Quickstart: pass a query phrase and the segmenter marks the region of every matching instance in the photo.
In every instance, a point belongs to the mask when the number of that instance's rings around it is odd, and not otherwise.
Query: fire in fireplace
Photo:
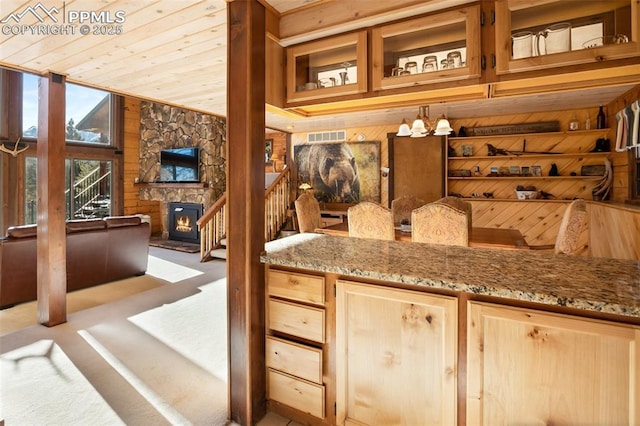
[[[169,239],[188,242],[199,243],[200,239],[199,232],[196,221],[202,216],[203,208],[201,204],[193,203],[169,203],[169,215],[168,219],[169,225]]]

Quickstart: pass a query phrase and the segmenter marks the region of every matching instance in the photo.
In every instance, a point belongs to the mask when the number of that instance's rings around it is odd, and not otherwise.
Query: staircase
[[[226,259],[226,252],[227,242],[226,238],[227,230],[226,192],[203,215],[197,222],[200,232],[200,250],[201,262],[216,259]],[[265,191],[265,242],[276,239],[287,220],[287,215],[291,201],[291,176],[289,167],[285,166],[281,173]]]
[[[73,188],[65,190],[65,198],[68,204],[70,199],[69,195],[73,190],[73,205],[75,209],[73,213],[73,218],[96,218],[108,216],[111,210],[110,202],[110,198],[104,195],[101,189],[109,180],[111,172],[109,171],[104,172],[101,167],[97,167],[81,179],[74,183]],[[71,211],[70,206],[67,206],[67,211]]]

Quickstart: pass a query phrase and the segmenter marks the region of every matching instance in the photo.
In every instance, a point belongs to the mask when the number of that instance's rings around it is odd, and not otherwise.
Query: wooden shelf
[[[462,156],[448,157],[448,160],[452,161],[457,160],[461,161],[478,160],[514,159],[537,158],[568,158],[591,157],[600,157],[610,155],[612,152],[585,152],[581,153],[569,153],[547,154],[529,154],[527,153],[519,155],[506,155],[484,156]]]
[[[454,137],[449,137],[448,140],[451,141],[477,140],[490,139],[504,139],[518,137],[550,137],[568,135],[578,135],[604,133],[606,133],[611,129],[607,128],[602,129],[577,130],[573,131],[552,132],[532,133],[521,133],[511,134],[489,135],[476,136]],[[560,155],[558,154],[549,154],[552,155]]]
[[[570,179],[581,180],[599,180],[603,178],[603,176],[482,176],[460,177],[456,177],[448,176],[447,179],[450,180],[566,180]]]

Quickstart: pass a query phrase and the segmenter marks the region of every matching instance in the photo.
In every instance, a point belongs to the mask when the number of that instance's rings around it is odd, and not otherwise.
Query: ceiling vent
[[[336,131],[330,131],[324,132],[308,133],[307,141],[310,143],[317,142],[339,142],[346,141],[346,130],[340,130]]]

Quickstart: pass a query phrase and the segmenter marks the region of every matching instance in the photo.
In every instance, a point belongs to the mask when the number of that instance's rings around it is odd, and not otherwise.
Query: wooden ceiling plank
[[[154,46],[158,44],[170,45],[172,40],[183,38],[184,34],[171,32],[172,28],[168,22],[180,22],[178,26],[188,32],[190,23],[194,17],[198,17],[203,14],[202,3],[190,8],[173,9],[167,14],[163,9],[163,15],[153,20],[148,17],[152,14],[158,14],[153,6],[138,10],[129,16],[123,27],[124,32],[117,36],[106,36],[97,40],[90,38],[99,36],[88,36],[74,39],[73,42],[55,49],[50,49],[44,54],[37,58],[39,62],[48,64],[51,69],[71,69],[75,67],[82,67],[91,68],[99,65],[103,66],[112,64],[136,51],[136,46],[140,51],[148,50],[150,45]],[[203,18],[205,22],[211,18]],[[225,13],[216,13],[221,16]],[[157,30],[163,27],[164,31]],[[190,9],[187,14],[186,9]],[[11,56],[8,60],[12,60]]]
[[[168,81],[174,81],[171,77],[175,75],[175,81],[185,81],[184,75],[189,75],[189,80],[196,80],[201,77],[210,80],[219,80],[220,69],[226,67],[226,61],[221,59],[225,59],[226,48],[218,48],[213,51],[199,50],[179,58],[172,59],[165,62],[146,62],[134,63],[127,69],[121,69],[117,71],[110,71],[107,76],[100,70],[96,70],[83,74],[83,78],[90,79],[98,84],[107,85],[111,82],[118,82],[119,86],[124,88],[133,87],[143,88],[152,85],[166,85]],[[212,62],[208,64],[204,63],[199,59],[204,55],[209,55]],[[168,92],[175,87],[166,87]]]
[[[152,73],[150,77],[162,79],[162,75],[166,72],[175,72],[176,69],[181,74],[202,68],[211,68],[217,66],[226,66],[226,37],[220,37],[216,39],[207,40],[201,36],[198,43],[189,43],[178,49],[168,52],[164,46],[157,46],[144,53],[142,59],[132,56],[119,60],[117,66],[110,66],[108,75],[100,68],[83,69],[71,68],[73,74],[87,78],[91,77],[97,84],[116,79],[120,76],[141,72],[147,70]],[[158,66],[172,68],[160,68],[164,71],[158,74]],[[165,55],[161,54],[164,49]],[[192,62],[197,59],[197,63]]]
[[[82,53],[86,56],[85,50],[93,48],[105,41],[105,37],[90,35],[83,36],[79,34],[79,28],[75,28],[77,34],[69,36],[54,35],[42,36],[23,35],[15,36],[11,39],[2,40],[0,44],[4,54],[3,60],[26,63],[39,60],[43,63],[51,63],[50,56],[65,56]],[[151,5],[146,5],[142,7],[136,3],[128,9],[125,24],[143,26],[148,22],[139,17],[136,25],[136,12],[141,9],[148,9]],[[110,4],[95,11],[114,11],[119,10],[115,4]],[[72,9],[72,5],[66,4],[67,10]],[[126,4],[133,0],[124,0]],[[153,0],[155,4],[162,0]],[[86,10],[83,3],[82,8]],[[128,12],[132,9],[133,13]]]
[[[8,62],[12,61],[18,64],[28,61],[20,57],[11,59],[15,55],[20,55],[25,51],[29,49],[36,49],[42,54],[46,53],[42,43],[46,45],[51,38],[58,43],[68,42],[69,38],[65,36],[42,36],[32,35],[29,33],[6,36],[2,36],[0,43],[0,51],[2,54],[2,60]],[[20,25],[33,25],[39,23],[34,14],[25,14],[20,20]],[[33,6],[33,2],[26,3],[20,6],[5,9],[5,3],[3,2],[2,12],[10,10],[16,13],[24,11],[26,7]],[[75,0],[71,0],[67,3],[73,5]],[[12,20],[9,24],[15,24]],[[5,19],[4,15],[0,19]]]

